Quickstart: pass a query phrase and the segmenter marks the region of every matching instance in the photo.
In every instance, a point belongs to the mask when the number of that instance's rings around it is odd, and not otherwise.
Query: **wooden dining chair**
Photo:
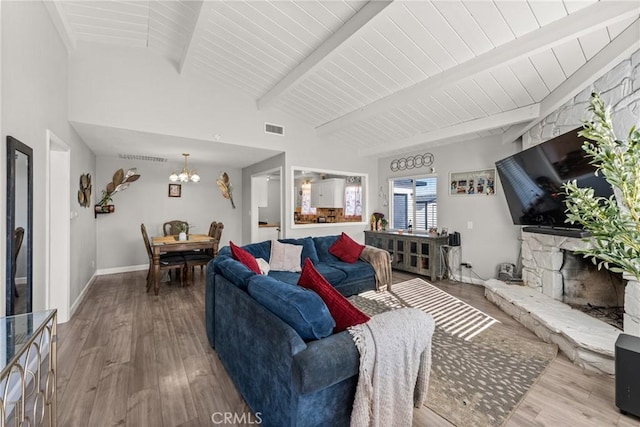
[[[17,259],[20,251],[24,236],[24,227],[17,227],[14,232],[13,248],[12,261],[12,288],[15,298],[19,298],[19,295],[15,281],[17,266]]]
[[[203,267],[207,265],[213,258],[208,251],[202,251],[198,252],[194,251],[192,252],[183,254],[186,264],[187,282],[189,285],[192,281],[192,277],[194,272],[195,267],[200,266],[201,268],[201,272],[203,271]]]
[[[224,227],[223,223],[214,221],[210,225],[208,235],[214,239],[213,245],[213,249],[208,249],[204,251],[191,251],[183,254],[185,258],[187,266],[187,282],[191,281],[194,270],[196,266],[200,266],[201,273],[204,267],[217,255],[220,238]]]
[[[163,230],[164,236],[173,235],[178,235],[182,230],[185,226],[186,233],[189,234],[189,226],[188,222],[181,220],[174,220],[163,223]]]
[[[167,270],[170,272],[173,270],[177,270],[180,278],[180,286],[184,286],[184,280],[186,265],[185,259],[182,255],[170,254],[162,254],[160,257],[160,263],[159,265],[160,271]],[[146,287],[148,293],[151,288],[153,283],[153,253],[145,225],[141,223],[141,231],[149,259],[149,269],[147,275],[147,282]]]
[[[215,221],[210,224],[208,235],[214,238],[214,246],[211,255],[213,257],[217,256],[219,244],[224,226],[223,222],[217,222]]]

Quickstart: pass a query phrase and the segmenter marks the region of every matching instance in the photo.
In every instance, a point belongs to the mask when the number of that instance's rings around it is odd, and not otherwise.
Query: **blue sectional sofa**
[[[238,390],[254,412],[259,413],[263,426],[286,427],[348,426],[358,377],[359,355],[350,335],[347,331],[332,334],[324,338],[305,342],[292,327],[253,298],[247,291],[249,282],[260,280],[276,280],[296,285],[300,273],[270,271],[268,275],[260,277],[232,257],[229,247],[224,247],[207,267],[206,302],[206,322],[208,338]],[[319,272],[344,295],[348,296],[375,288],[375,276],[373,268],[367,263],[359,260],[354,265],[342,262],[327,251],[339,236],[326,236],[314,238],[286,239],[279,241],[303,246],[301,260],[310,258]],[[271,241],[243,246],[254,257],[269,260]]]

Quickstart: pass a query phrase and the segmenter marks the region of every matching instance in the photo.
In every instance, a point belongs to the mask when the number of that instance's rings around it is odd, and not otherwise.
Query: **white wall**
[[[376,188],[377,166],[375,159],[358,157],[342,144],[327,143],[318,139],[313,128],[286,114],[274,109],[263,111],[256,110],[255,100],[237,91],[227,88],[188,70],[181,76],[170,63],[154,53],[141,49],[92,45],[90,49],[80,43],[71,57],[70,118],[75,121],[162,134],[176,135],[210,141],[215,134],[220,134],[221,142],[286,151],[286,159],[273,164],[264,163],[243,171],[243,209],[235,219],[245,221],[243,236],[245,242],[250,241],[250,188],[248,176],[283,165],[284,175],[285,197],[282,201],[285,221],[283,235],[291,237],[330,234],[346,230],[360,241],[364,240],[363,227],[350,225],[330,228],[320,227],[305,229],[291,229],[293,215],[290,207],[292,194],[290,165],[294,165],[317,169],[326,169],[369,174],[371,188]],[[265,120],[285,126],[285,136],[267,135],[262,131]]]
[[[88,172],[95,176],[95,158],[93,154],[69,125],[67,120],[68,102],[68,83],[67,52],[42,2],[2,2],[2,73],[2,142],[10,134],[34,149],[34,191],[33,258],[33,306],[34,310],[45,309],[45,197],[47,186],[45,171],[45,145],[47,128],[52,131],[71,147],[71,194],[77,194],[79,174]],[[75,301],[92,277],[94,270],[90,265],[95,258],[95,224],[92,210],[79,207],[75,198],[71,200],[70,211],[78,211],[78,217],[71,221],[71,303]],[[0,175],[5,189],[6,163],[6,150],[2,150],[2,160],[0,164]],[[5,209],[1,209],[0,220],[4,231],[6,225]],[[0,313],[4,313],[5,303],[0,306]],[[1,287],[5,287],[3,279]]]
[[[280,150],[301,148],[300,143],[319,145],[312,128],[274,109],[259,112],[254,99],[239,91],[219,84],[209,77],[202,76],[189,68],[182,74],[178,74],[174,65],[160,55],[145,49],[93,44],[89,47],[81,41],[70,57],[70,120],[119,128],[192,138],[207,141],[212,140],[217,133],[220,137],[220,142]],[[264,133],[264,122],[278,123],[285,127],[285,136],[268,135]]]
[[[121,271],[128,271],[138,266],[148,266],[148,258],[139,226],[144,223],[150,236],[162,235],[162,223],[173,220],[185,220],[193,226],[189,231],[196,234],[207,234],[211,221],[218,221],[224,224],[221,246],[227,245],[229,240],[241,241],[242,231],[238,213],[242,211],[242,176],[239,169],[221,165],[202,167],[198,165],[197,159],[192,159],[189,163],[190,168],[197,168],[202,180],[198,183],[183,183],[181,197],[168,197],[168,177],[172,170],[181,165],[181,159],[174,159],[174,162],[160,163],[124,160],[114,157],[98,156],[97,161],[97,173],[93,188],[98,198],[117,169],[137,168],[140,178],[123,191],[113,195],[114,213],[98,215],[97,221],[98,267],[100,274]],[[237,208],[232,210],[230,201],[223,198],[215,182],[221,171],[227,172],[234,187],[233,197]]]
[[[383,192],[388,195],[388,179],[394,178],[427,174],[429,168],[416,168],[409,170],[394,172],[390,171],[390,162],[395,159],[431,152],[434,156],[434,162],[438,183],[438,228],[446,227],[450,233],[456,231],[461,233],[462,262],[469,262],[473,267],[473,272],[485,279],[495,277],[497,264],[505,262],[516,263],[519,247],[519,227],[513,225],[499,180],[496,174],[496,196],[457,196],[449,195],[449,173],[493,168],[496,161],[513,154],[518,150],[516,144],[502,144],[499,139],[494,142],[481,140],[430,148],[415,152],[379,159],[379,185],[383,186]],[[373,190],[374,211],[382,212],[388,217],[389,208],[382,205],[382,199],[378,197],[378,187]],[[479,278],[469,271],[462,269],[463,281],[477,282]],[[468,222],[472,222],[473,228],[468,230]]]

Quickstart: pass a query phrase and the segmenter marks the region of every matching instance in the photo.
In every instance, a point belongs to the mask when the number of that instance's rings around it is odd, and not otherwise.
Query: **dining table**
[[[152,271],[155,296],[159,294],[160,270],[160,255],[173,252],[182,252],[196,250],[204,250],[211,249],[213,252],[215,240],[212,236],[201,234],[188,234],[185,240],[179,240],[179,235],[173,235],[152,237],[151,242],[153,257],[153,267]]]

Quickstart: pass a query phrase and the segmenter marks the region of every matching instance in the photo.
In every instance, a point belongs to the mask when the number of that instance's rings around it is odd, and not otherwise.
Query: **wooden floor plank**
[[[180,425],[191,421],[196,413],[195,406],[178,346],[178,342],[171,315],[172,309],[162,300],[162,296],[154,296],[150,298],[159,300],[157,304],[152,305],[154,345],[158,366],[158,385],[160,393],[162,416],[164,425]]]
[[[140,392],[141,396],[136,397],[130,401],[129,405],[138,405],[138,402],[142,402],[146,409],[150,407],[157,411],[160,411],[160,403],[158,391],[158,366],[156,356],[154,335],[153,334],[153,324],[152,313],[147,294],[134,293],[132,297],[133,301],[134,313],[132,320],[131,349],[131,378],[129,379],[128,390],[129,395],[133,396]],[[145,402],[151,396],[156,396],[157,400],[153,406]],[[149,392],[154,390],[154,394]]]
[[[103,348],[94,346],[83,352],[72,369],[71,375],[65,374],[70,376],[63,398],[58,398],[58,425],[65,426],[86,426],[95,405],[100,405],[95,400],[96,391],[100,379],[102,366],[104,362],[105,352]]]
[[[181,287],[175,282],[161,284],[159,297],[145,291],[145,271],[98,277],[88,291],[87,296],[70,321],[59,328],[58,391],[58,425],[66,426],[109,425],[169,427],[182,426],[210,426],[212,412],[249,413],[249,408],[239,394],[207,339],[204,320],[204,298],[205,276],[196,269],[192,286]],[[505,424],[509,427],[578,426],[640,426],[639,418],[621,415],[615,406],[614,382],[612,378],[586,371],[573,364],[563,355],[558,355]],[[484,298],[484,290],[481,286],[445,281],[433,283],[439,288],[483,311],[501,322],[495,326],[525,339],[540,341],[536,336]],[[414,411],[414,427],[432,426],[450,427],[450,423],[425,407]],[[411,274],[394,271],[394,283],[417,277]],[[106,402],[115,409],[105,410]]]
[[[57,348],[57,369],[56,382],[58,399],[63,399],[69,381],[71,376],[74,371],[73,369],[81,355],[85,340],[92,327],[93,322],[90,320],[80,318],[69,321],[65,324],[59,325],[58,329],[59,341],[60,343]],[[74,341],[62,339],[66,334],[75,337]]]
[[[105,360],[105,365],[102,370],[102,374],[96,390],[95,402],[87,425],[96,427],[109,426],[124,425],[127,419],[128,393],[128,379],[130,375],[130,365],[127,363],[109,363],[109,360]]]
[[[126,426],[163,426],[161,410],[159,405],[160,401],[159,389],[155,387],[132,392],[127,397],[127,405]]]

